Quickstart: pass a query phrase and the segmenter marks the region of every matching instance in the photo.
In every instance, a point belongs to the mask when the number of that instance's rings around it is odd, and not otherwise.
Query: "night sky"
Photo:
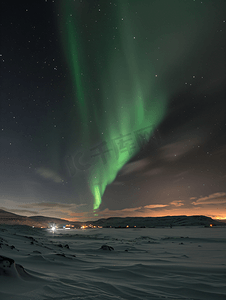
[[[226,104],[225,96],[226,68],[225,60],[226,0],[54,0],[2,0],[1,5],[1,44],[0,57],[1,95],[0,118],[1,129],[0,144],[0,208],[22,215],[42,215],[77,220],[86,220],[114,216],[206,215],[216,218],[226,218]]]

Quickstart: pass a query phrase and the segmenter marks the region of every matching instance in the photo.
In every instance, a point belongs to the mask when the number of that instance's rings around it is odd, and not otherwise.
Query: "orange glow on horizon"
[[[99,219],[103,218],[106,219],[110,217],[123,217],[121,218],[130,217],[155,217],[178,216],[206,216],[211,218],[215,220],[226,220],[226,216],[225,214],[219,215],[219,209],[218,211],[214,211],[209,209],[201,209],[197,208],[193,209],[188,209],[180,207],[176,208],[170,209],[164,209],[160,212],[161,211],[155,211],[148,209],[147,208],[147,212],[142,212],[142,213],[137,210],[137,208],[132,209],[128,208],[120,210],[104,210],[100,212],[98,217],[96,217],[91,213],[93,212],[88,212],[80,213],[80,217],[78,218],[72,218],[74,217],[68,218],[63,218],[69,222],[67,223],[73,222],[77,223],[76,222],[80,223]]]
[[[216,217],[215,218],[215,219],[220,220],[226,220],[226,217],[222,217],[218,216]]]

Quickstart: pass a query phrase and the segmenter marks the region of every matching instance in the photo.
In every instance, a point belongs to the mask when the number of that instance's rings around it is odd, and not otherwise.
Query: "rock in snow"
[[[105,250],[111,251],[115,249],[114,248],[105,244],[103,245],[102,245],[100,249]]]

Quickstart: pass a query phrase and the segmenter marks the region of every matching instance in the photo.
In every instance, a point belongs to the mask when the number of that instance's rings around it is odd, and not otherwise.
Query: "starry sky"
[[[1,69],[0,144],[0,208],[22,215],[42,215],[82,221],[115,216],[130,216],[205,215],[217,218],[226,218],[226,107],[225,94],[226,67],[225,60],[226,2],[222,0],[102,0],[21,0],[3,0],[1,7],[1,42],[0,59]]]

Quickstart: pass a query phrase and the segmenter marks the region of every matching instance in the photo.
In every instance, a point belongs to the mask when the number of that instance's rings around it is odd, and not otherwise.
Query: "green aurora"
[[[184,16],[177,16],[177,22],[172,22],[170,28],[160,27],[153,10],[151,16],[147,13],[143,20],[138,19],[136,15],[137,6],[139,1],[130,1],[134,6],[130,6],[124,1],[118,1],[108,9],[111,17],[98,19],[98,5],[94,15],[97,20],[84,20],[86,11],[82,12],[83,6],[72,0],[61,1],[60,11],[62,15],[61,22],[62,42],[66,59],[68,64],[75,93],[74,101],[77,108],[77,117],[80,121],[80,130],[79,143],[84,145],[87,149],[100,142],[105,142],[106,149],[111,149],[115,147],[114,153],[107,153],[105,165],[100,159],[89,169],[88,180],[89,186],[94,198],[93,207],[94,211],[98,210],[106,187],[114,181],[120,169],[138,152],[139,148],[131,146],[129,142],[125,142],[125,136],[144,128],[150,137],[165,116],[170,95],[169,89],[166,83],[163,89],[159,83],[159,77],[157,73],[162,69],[164,65],[157,65],[158,51],[156,45],[161,43],[160,36],[178,28],[178,24],[186,23]],[[180,62],[181,56],[175,52],[174,57],[164,58],[166,68],[171,66],[176,61]],[[153,9],[161,10],[161,3],[153,2]],[[144,15],[147,9],[147,1],[143,1],[146,5],[140,5]],[[147,42],[140,43],[141,38]],[[173,15],[169,19],[173,21]],[[182,8],[185,12],[187,7]],[[170,48],[171,39],[168,43]],[[96,78],[94,83],[92,78]],[[152,17],[151,21],[147,21]]]
[[[167,102],[165,94],[159,95],[155,95],[155,90],[154,86],[157,79],[151,62],[143,61],[141,66],[141,59],[137,53],[139,50],[139,43],[136,42],[136,38],[133,34],[133,26],[127,8],[122,1],[118,3],[118,15],[126,15],[127,17],[124,22],[118,18],[115,26],[118,28],[118,34],[121,41],[120,50],[112,45],[108,46],[109,50],[106,54],[104,48],[101,52],[95,53],[97,58],[100,56],[105,57],[104,62],[105,67],[104,70],[98,70],[101,84],[100,90],[101,94],[100,101],[96,107],[92,105],[91,96],[87,91],[91,91],[93,87],[88,85],[87,80],[83,80],[82,71],[88,69],[87,63],[83,54],[83,47],[76,19],[71,12],[73,1],[62,2],[62,10],[64,14],[65,30],[66,33],[64,42],[66,54],[76,92],[76,104],[79,110],[83,131],[81,138],[81,142],[89,148],[93,145],[92,137],[92,132],[98,133],[98,141],[106,142],[107,149],[111,148],[112,141],[118,140],[118,137],[127,135],[132,132],[145,128],[150,137],[154,130],[162,120],[165,114]],[[120,169],[140,150],[125,143],[126,151],[117,150],[117,154],[108,155],[106,165],[100,159],[89,171],[88,180],[90,189],[94,198],[93,208],[96,212],[101,203],[101,199],[108,184],[112,183]],[[93,114],[95,126],[89,122],[90,114]],[[94,32],[94,36],[100,33]],[[90,105],[93,110],[90,112]]]

